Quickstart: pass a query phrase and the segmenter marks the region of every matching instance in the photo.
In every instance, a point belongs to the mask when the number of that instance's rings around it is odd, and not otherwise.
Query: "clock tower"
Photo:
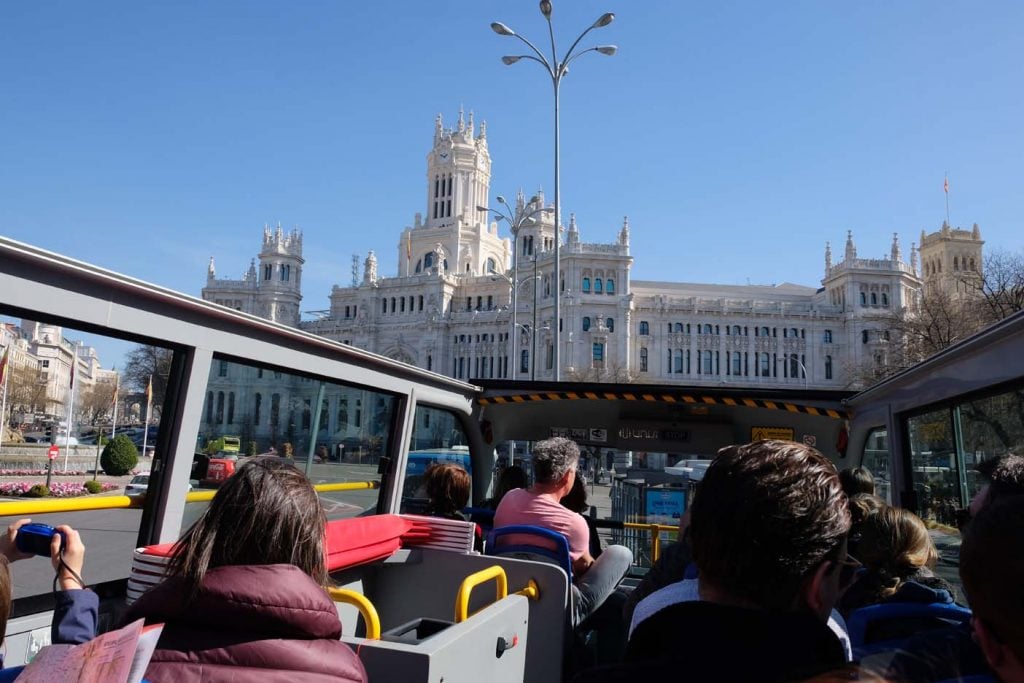
[[[460,108],[457,126],[452,129],[444,129],[440,115],[436,118],[433,145],[427,157],[427,196],[426,227],[437,227],[453,225],[459,217],[463,223],[485,222],[488,218],[476,209],[477,206],[487,206],[488,198],[491,164],[486,137],[486,124],[481,124],[478,135],[475,131],[472,111],[467,124]]]

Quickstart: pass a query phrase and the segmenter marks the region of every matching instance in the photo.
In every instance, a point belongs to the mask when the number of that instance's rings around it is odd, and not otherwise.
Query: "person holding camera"
[[[11,525],[0,537],[0,645],[6,630],[12,599],[12,581],[9,564],[38,555],[49,555],[55,573],[54,584],[55,603],[51,631],[51,641],[55,644],[79,644],[91,640],[96,634],[99,599],[95,592],[86,589],[81,577],[84,562],[85,548],[78,532],[65,524],[54,528],[43,525],[33,525],[25,530],[19,540],[19,531],[31,523],[31,519],[22,519]]]

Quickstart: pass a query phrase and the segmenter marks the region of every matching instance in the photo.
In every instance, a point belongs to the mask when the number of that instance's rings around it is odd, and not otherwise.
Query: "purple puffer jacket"
[[[208,682],[213,683],[293,683],[303,680],[311,683],[366,682],[366,673],[356,654],[340,640],[341,626],[335,606],[322,587],[294,565],[221,566],[208,572],[198,597],[186,607],[180,581],[171,577],[133,603],[126,616],[127,623],[144,617],[147,624],[166,624],[145,676],[152,683]]]

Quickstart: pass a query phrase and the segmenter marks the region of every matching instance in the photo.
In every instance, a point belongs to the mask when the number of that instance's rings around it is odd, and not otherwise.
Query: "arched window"
[[[865,292],[860,292],[860,302],[862,306],[866,306],[867,304],[867,296]]]
[[[735,336],[740,336],[742,332],[741,331],[741,327],[735,324],[732,328],[732,334]]]
[[[282,281],[289,281],[290,277],[290,265],[284,264],[280,266],[281,278]]]
[[[706,335],[710,335],[714,333],[713,328],[713,326],[709,324],[705,324],[703,327],[703,333]]]
[[[595,278],[594,283],[594,293],[599,294],[603,293],[603,283],[601,278]]]
[[[420,273],[421,271],[422,264],[422,260],[418,260],[416,265],[415,268],[415,273]]]
[[[678,322],[676,323],[675,324],[675,332],[678,333],[682,333],[684,330],[683,324]]]
[[[674,363],[674,373],[683,373],[683,351],[680,349],[675,350]]]
[[[823,342],[827,344],[833,343],[832,330],[826,328],[823,335]]]
[[[497,265],[495,259],[490,257],[486,259],[486,272],[489,273],[495,272],[497,269]]]
[[[386,314],[388,311],[388,302],[387,298],[383,298],[385,299],[382,299],[382,313]]]
[[[884,306],[888,308],[889,304],[888,294],[883,292],[881,296],[882,304]]]
[[[531,255],[534,253],[534,240],[533,236],[529,236],[528,239],[528,254]]]
[[[646,321],[641,321],[639,327],[639,336],[645,336],[649,335],[649,323]]]
[[[610,317],[606,319],[606,327],[609,332],[614,332],[614,319]]]
[[[869,331],[867,330],[862,330],[861,339],[862,337],[862,343],[866,344],[868,342],[869,338]]]
[[[872,305],[874,306],[878,304],[878,298],[877,293],[873,292],[872,292],[870,296],[871,304]]]
[[[761,335],[762,337],[766,337],[771,336],[770,333],[768,326],[764,326],[760,328],[761,330]]]
[[[829,380],[833,379],[833,368],[832,357],[829,355],[825,355],[825,379]]]
[[[544,282],[543,287],[544,297],[551,297],[551,276],[544,276]]]
[[[428,252],[422,257],[423,265],[424,269],[430,269],[435,265],[434,260],[434,252]]]
[[[647,348],[641,348],[639,360],[640,360],[640,372],[648,372],[648,352]]]
[[[524,349],[521,351],[520,364],[520,372],[525,373],[529,371],[529,354],[528,350]]]
[[[271,280],[272,278],[273,267],[272,264],[265,264],[263,271],[263,280]]]
[[[607,294],[612,295],[615,293],[615,288],[614,279],[608,278],[605,284],[605,289]]]
[[[582,320],[582,327],[583,331],[589,331],[591,324],[591,320],[589,316],[585,316]]]
[[[731,356],[731,374],[737,376],[742,374],[742,356],[740,352],[733,352]]]
[[[590,277],[584,277],[582,280],[582,293],[590,293],[591,289]]]
[[[528,248],[529,242],[527,236],[523,236],[522,241],[522,255],[528,255]]]
[[[799,332],[797,328],[790,328],[789,336],[793,338],[799,338]]]

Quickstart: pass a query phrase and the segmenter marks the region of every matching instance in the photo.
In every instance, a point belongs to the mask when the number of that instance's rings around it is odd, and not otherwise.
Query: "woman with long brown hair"
[[[145,677],[154,683],[188,681],[366,681],[365,671],[353,651],[340,641],[341,627],[336,608],[325,590],[329,580],[325,564],[325,514],[315,491],[300,470],[284,459],[261,457],[246,462],[222,486],[204,514],[176,544],[166,580],[134,603],[126,616],[127,622],[144,616],[146,622],[166,624]]]

